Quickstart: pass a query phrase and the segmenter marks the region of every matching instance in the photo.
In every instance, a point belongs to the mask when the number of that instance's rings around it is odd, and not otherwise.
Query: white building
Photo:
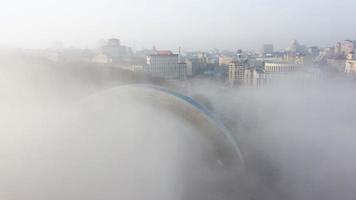
[[[158,51],[156,52],[158,53],[147,56],[147,65],[144,66],[144,71],[154,76],[161,77],[169,79],[177,79],[181,80],[186,79],[187,75],[187,67],[186,63],[180,63],[179,60],[179,56],[178,54],[174,54],[170,51]]]
[[[258,70],[254,67],[250,67],[246,65],[235,63],[229,65],[228,77],[230,85],[239,85],[250,86],[258,88],[267,86],[272,84],[275,85],[287,83],[300,85],[302,86],[311,84],[314,81],[320,79],[320,74],[319,70],[309,69],[302,68],[301,65],[292,64],[286,63],[265,63],[264,70]]]
[[[302,66],[297,64],[290,63],[276,62],[266,62],[264,65],[264,71],[267,73],[285,73],[298,71],[300,70]]]
[[[235,63],[233,63],[229,65],[229,69],[228,74],[229,83],[231,86],[236,85],[248,86],[253,87],[259,88],[268,85],[272,82],[272,74],[268,73],[259,72],[253,67],[244,67],[243,65],[239,65]]]

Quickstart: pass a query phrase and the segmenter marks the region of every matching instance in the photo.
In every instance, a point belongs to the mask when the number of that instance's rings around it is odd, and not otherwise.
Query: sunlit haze
[[[1,32],[0,37],[0,46],[5,46],[25,48],[36,47],[50,47],[59,42],[66,47],[95,47],[99,40],[112,37],[120,38],[124,44],[139,49],[143,47],[150,48],[154,45],[168,49],[176,49],[180,46],[186,50],[203,50],[214,48],[232,50],[240,48],[249,49],[259,49],[263,43],[274,43],[277,48],[283,48],[293,39],[297,39],[303,43],[326,46],[331,45],[337,40],[353,38],[356,34],[356,28],[354,24],[354,10],[356,6],[356,0],[302,0],[296,1],[274,0],[269,1],[261,0],[226,0],[222,1],[214,0],[153,0],[149,1],[143,0],[51,0],[14,0],[2,2],[0,9]]]

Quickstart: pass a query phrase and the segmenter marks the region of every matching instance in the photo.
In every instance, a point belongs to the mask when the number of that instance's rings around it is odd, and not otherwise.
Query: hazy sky
[[[263,43],[273,43],[279,48],[285,47],[293,39],[297,39],[302,43],[313,45],[333,45],[336,41],[346,39],[356,39],[355,12],[356,0],[301,0],[295,1],[279,0],[142,0],[12,0],[7,0],[0,5],[0,46],[33,47],[51,47],[55,41],[60,41],[67,47],[95,47],[99,40],[110,37],[119,37],[123,44],[136,48],[157,46],[159,48],[177,49],[179,45],[185,50],[193,50],[217,48],[224,49],[259,49]]]

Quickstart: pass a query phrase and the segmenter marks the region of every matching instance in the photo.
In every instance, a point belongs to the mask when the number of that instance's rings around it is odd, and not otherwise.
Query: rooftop
[[[152,56],[176,56],[179,54],[175,54],[170,50],[159,50],[157,51],[153,54],[149,55]]]
[[[158,52],[157,50],[157,55],[173,55],[173,52],[170,50],[159,50]]]

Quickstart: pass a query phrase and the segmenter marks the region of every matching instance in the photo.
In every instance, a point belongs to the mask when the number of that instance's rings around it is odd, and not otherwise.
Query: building
[[[264,87],[272,83],[273,78],[273,74],[271,73],[265,73],[261,71],[259,71],[254,67],[245,67],[242,65],[237,64],[239,63],[233,63],[229,65],[229,83],[231,86],[238,85],[247,86],[257,88],[258,88]]]
[[[301,85],[302,86],[306,86],[316,80],[320,79],[320,72],[313,68],[303,68],[302,65],[286,63],[265,63],[263,70],[236,62],[229,64],[229,70],[228,77],[230,85],[240,85],[249,86],[257,88],[261,88],[272,84],[276,84],[285,83]]]
[[[325,57],[329,57],[328,58],[333,56],[335,51],[336,51],[336,48],[334,47],[325,47],[327,48],[322,48],[320,52],[320,55]]]
[[[296,64],[301,64],[299,65],[308,64],[312,64],[313,56],[313,55],[308,54],[304,53],[286,52],[285,52],[283,56],[283,62],[287,63]]]
[[[297,71],[301,69],[301,65],[290,63],[278,63],[266,62],[264,65],[264,71],[267,73],[284,73],[293,72]]]
[[[290,63],[295,63],[296,59],[296,53],[294,52],[285,52],[283,56],[283,62]]]
[[[256,68],[252,67],[254,68],[251,68],[245,69],[244,78],[244,83],[247,85],[255,87],[258,87],[258,78],[260,73],[256,70]]]
[[[244,81],[245,71],[246,67],[237,62],[233,62],[229,64],[228,71],[228,80],[231,85],[234,85],[240,83],[241,85]]]
[[[283,62],[284,60],[284,58],[282,57],[257,57],[259,58],[255,58],[255,60],[261,63],[262,62]]]
[[[309,55],[318,56],[320,52],[320,49],[316,46],[312,46],[308,48],[307,47],[307,52]]]
[[[240,61],[236,61],[232,63],[231,62],[228,68],[228,80],[230,85],[247,85],[252,86],[256,84],[255,82],[257,74],[256,68],[254,67],[249,66],[248,62],[246,61],[238,62]]]
[[[352,52],[354,52],[356,49],[355,45],[355,41],[347,40],[343,40],[345,41],[339,42],[337,43],[335,47],[335,56],[339,57],[343,57],[344,58]]]
[[[120,40],[115,38],[112,38],[107,40],[106,44],[101,47],[102,54],[104,54],[106,56],[112,61],[117,60],[120,55],[120,49],[121,43],[120,45]]]
[[[273,54],[274,52],[274,48],[273,44],[264,44],[263,46],[262,53],[265,54]]]
[[[344,58],[327,58],[326,60],[326,64],[332,69],[339,73],[343,73],[345,69],[345,65],[346,59]]]
[[[143,69],[143,71],[150,74],[153,76],[155,76],[170,79],[177,79],[182,80],[186,79],[187,75],[187,67],[186,63],[180,63],[179,60],[179,55],[177,54],[173,54],[172,51],[157,51],[156,54],[152,54],[148,56],[147,57],[146,64]]]
[[[128,59],[128,58],[132,53],[132,49],[126,46],[121,45],[121,44],[120,40],[115,38],[110,38],[112,39],[108,39],[101,47],[101,54],[103,54],[106,56],[107,56],[109,64],[110,63],[116,63],[121,62]]]
[[[353,52],[351,53],[347,56],[347,58],[345,66],[345,73],[352,76],[356,76],[356,56]]]
[[[130,70],[134,72],[143,72],[144,70],[144,66],[140,65],[132,65]]]
[[[307,48],[305,45],[301,45],[297,40],[292,40],[290,44],[287,48],[286,50],[287,52],[300,53],[305,53],[305,52]]]
[[[200,69],[199,59],[195,59],[191,58],[192,59],[187,59],[183,62],[185,62],[187,66],[187,76],[191,77],[197,75],[199,73]]]
[[[350,40],[346,40],[342,42],[341,45],[341,54],[345,56],[349,55],[350,53],[354,52],[355,49],[354,42]]]
[[[342,52],[341,47],[341,45],[342,47],[341,42],[337,42],[334,49],[334,54],[336,57],[341,56],[342,56]]]
[[[109,59],[108,56],[107,56],[104,54],[100,53],[96,55],[92,58],[92,62],[101,64],[105,64],[109,63]]]
[[[233,57],[225,56],[219,56],[219,66],[229,66],[234,60],[234,58]]]

